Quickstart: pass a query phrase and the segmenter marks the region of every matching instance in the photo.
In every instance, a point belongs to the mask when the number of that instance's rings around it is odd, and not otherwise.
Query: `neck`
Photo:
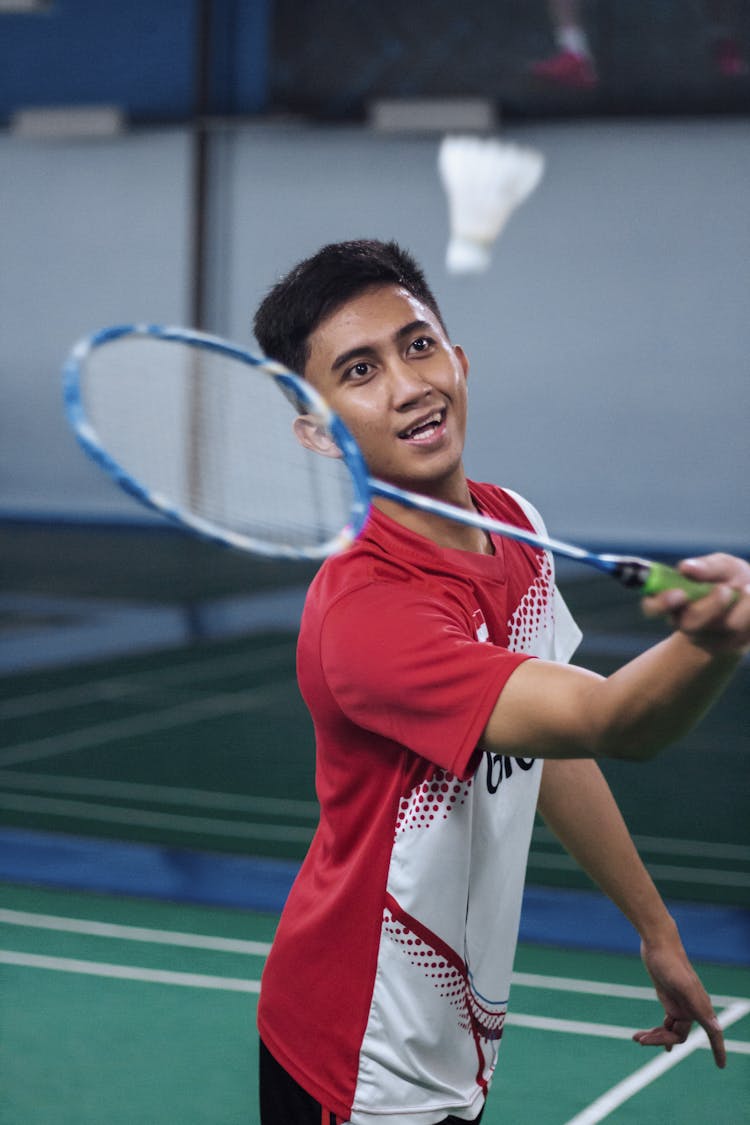
[[[486,554],[494,554],[489,534],[481,529],[459,523],[435,514],[408,507],[388,498],[376,497],[373,502],[378,509],[402,526],[430,540],[441,547]],[[475,510],[466,479],[462,479],[444,494],[443,490],[424,490],[424,494],[468,511]]]

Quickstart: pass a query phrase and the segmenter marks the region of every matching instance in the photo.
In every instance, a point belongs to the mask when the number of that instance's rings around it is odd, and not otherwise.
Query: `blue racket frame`
[[[104,328],[77,342],[63,367],[63,390],[66,415],[82,448],[122,489],[142,503],[206,539],[267,557],[317,561],[347,548],[359,536],[366,522],[374,495],[389,499],[408,507],[497,534],[582,563],[615,577],[623,584],[652,594],[671,587],[680,587],[693,599],[707,595],[713,586],[692,581],[669,566],[633,556],[598,553],[416,493],[370,476],[359,446],[343,421],[308,382],[278,363],[214,335],[178,327],[136,323]],[[265,542],[221,527],[177,506],[167,497],[144,486],[108,453],[86,416],[81,390],[81,372],[88,355],[96,348],[126,335],[152,337],[218,353],[271,375],[283,393],[300,410],[306,409],[321,418],[342,454],[354,484],[349,523],[327,542],[305,548]]]
[[[345,425],[310,384],[275,361],[257,356],[243,348],[217,336],[179,327],[140,323],[133,323],[103,328],[78,341],[65,362],[62,373],[64,411],[83,451],[128,494],[144,505],[209,541],[267,557],[316,561],[348,548],[362,531],[370,509],[370,492],[367,469],[357,444]],[[126,336],[148,337],[183,343],[192,347],[220,354],[270,374],[285,395],[298,409],[303,407],[321,418],[341,451],[354,485],[349,523],[325,543],[304,548],[273,544],[216,525],[175,504],[168,496],[146,487],[138,480],[107,451],[87,417],[83,399],[81,377],[86,360],[95,349]]]

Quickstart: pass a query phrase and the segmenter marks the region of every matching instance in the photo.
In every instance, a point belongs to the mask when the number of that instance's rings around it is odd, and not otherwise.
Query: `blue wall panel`
[[[109,0],[58,0],[45,12],[26,15],[0,14],[0,116],[6,119],[20,108],[36,106],[117,104],[136,120],[164,121],[186,119],[193,111],[198,4],[193,0],[130,0],[126,5]],[[223,113],[252,113],[264,108],[266,82],[268,25],[267,0],[216,0],[213,6],[212,111]]]

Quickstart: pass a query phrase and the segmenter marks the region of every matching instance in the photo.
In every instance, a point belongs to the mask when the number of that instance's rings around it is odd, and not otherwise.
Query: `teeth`
[[[418,424],[400,435],[400,437],[418,440],[423,440],[431,435],[436,427],[439,426],[442,420],[442,411],[436,411],[433,415]],[[430,427],[429,431],[426,427]]]

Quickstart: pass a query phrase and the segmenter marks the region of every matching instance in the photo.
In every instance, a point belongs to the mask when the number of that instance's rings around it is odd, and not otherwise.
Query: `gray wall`
[[[131,501],[124,501],[79,452],[62,417],[59,372],[66,353],[78,337],[101,326],[133,320],[182,321],[186,309],[187,139],[181,132],[173,131],[132,135],[120,140],[70,143],[36,143],[0,136],[0,512],[72,515],[139,511]]]
[[[446,204],[436,171],[437,137],[376,136],[362,129],[253,124],[213,135],[209,327],[249,344],[252,310],[273,279],[324,241],[359,236],[396,237],[415,252],[430,276],[453,336],[470,354],[473,417],[466,460],[471,474],[519,488],[544,511],[551,531],[590,542],[693,548],[709,544],[746,550],[750,536],[747,433],[750,414],[750,223],[746,198],[750,174],[750,123],[740,120],[551,124],[515,128],[509,138],[539,147],[548,159],[545,180],[501,235],[490,272],[475,278],[454,278],[445,273]],[[184,321],[187,315],[188,143],[182,131],[136,133],[108,143],[49,145],[0,136],[0,392],[2,396],[0,510],[66,514],[138,515],[137,508],[98,479],[66,434],[58,403],[58,369],[75,337],[108,323],[138,319]]]

